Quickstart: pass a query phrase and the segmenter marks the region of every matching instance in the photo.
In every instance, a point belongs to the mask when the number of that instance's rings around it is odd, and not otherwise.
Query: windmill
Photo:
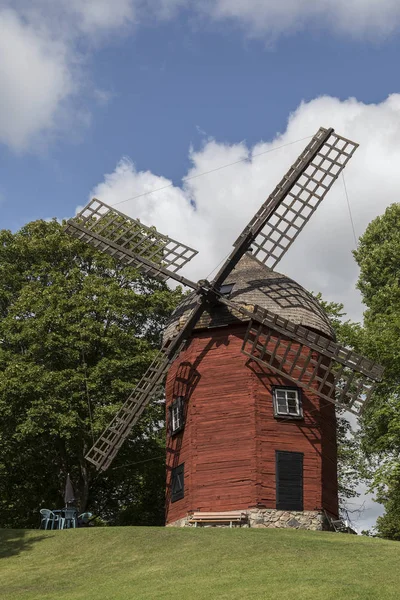
[[[268,520],[272,515],[280,520],[282,512],[298,525],[301,511],[310,513],[306,527],[324,510],[337,517],[336,444],[335,404],[359,416],[367,402],[375,383],[381,380],[383,368],[335,342],[327,319],[310,295],[294,282],[277,274],[274,268],[296,239],[358,147],[356,143],[336,134],[333,129],[320,128],[289,170],[234,243],[232,251],[211,282],[203,279],[196,283],[177,273],[198,252],[94,199],[75,217],[67,222],[66,232],[146,275],[165,281],[170,278],[194,290],[171,318],[160,352],[132,393],[85,457],[98,469],[106,470],[150,401],[163,385],[167,374],[168,439],[167,518],[168,523],[196,522],[196,515],[232,513],[234,509],[247,510],[248,517]],[[218,401],[211,401],[202,381],[207,379],[204,365],[214,373],[211,380],[225,382],[227,392],[220,388]],[[252,431],[237,429],[251,412]],[[212,437],[212,418],[207,419],[207,410],[214,415],[218,433]],[[240,460],[229,461],[244,438]],[[233,378],[237,389],[244,380],[247,387],[237,394],[230,384]],[[229,407],[235,404],[238,414],[233,418]],[[225,347],[211,353],[214,342]],[[201,474],[207,462],[210,471]],[[240,472],[239,462],[247,463]],[[231,355],[225,350],[230,343]]]

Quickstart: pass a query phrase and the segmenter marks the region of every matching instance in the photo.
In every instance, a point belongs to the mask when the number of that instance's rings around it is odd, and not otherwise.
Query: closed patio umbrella
[[[67,475],[64,496],[65,505],[67,506],[75,501],[75,496],[74,491],[70,477],[69,472]]]

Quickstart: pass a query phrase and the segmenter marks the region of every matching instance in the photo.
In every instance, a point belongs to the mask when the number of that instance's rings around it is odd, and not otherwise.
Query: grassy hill
[[[400,543],[340,534],[303,531],[262,529],[185,529],[124,527],[83,529],[48,532],[14,530],[0,530],[0,599],[5,600],[145,600],[151,599],[206,600],[222,599],[237,600],[251,599],[294,600],[351,599],[373,600],[398,599],[400,595]]]

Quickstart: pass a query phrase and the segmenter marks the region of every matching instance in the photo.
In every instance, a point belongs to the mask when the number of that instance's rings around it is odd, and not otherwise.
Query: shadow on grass
[[[48,539],[48,535],[43,535],[27,536],[30,530],[4,529],[0,531],[0,559],[9,557],[20,554],[22,552],[30,549],[35,543]]]

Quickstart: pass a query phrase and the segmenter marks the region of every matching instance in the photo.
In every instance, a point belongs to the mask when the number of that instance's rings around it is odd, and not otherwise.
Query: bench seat
[[[247,516],[245,512],[239,511],[227,511],[225,512],[194,512],[190,517],[189,523],[194,523],[196,527],[198,523],[221,523],[225,522],[230,523],[231,528],[233,523],[240,523],[246,520]]]

